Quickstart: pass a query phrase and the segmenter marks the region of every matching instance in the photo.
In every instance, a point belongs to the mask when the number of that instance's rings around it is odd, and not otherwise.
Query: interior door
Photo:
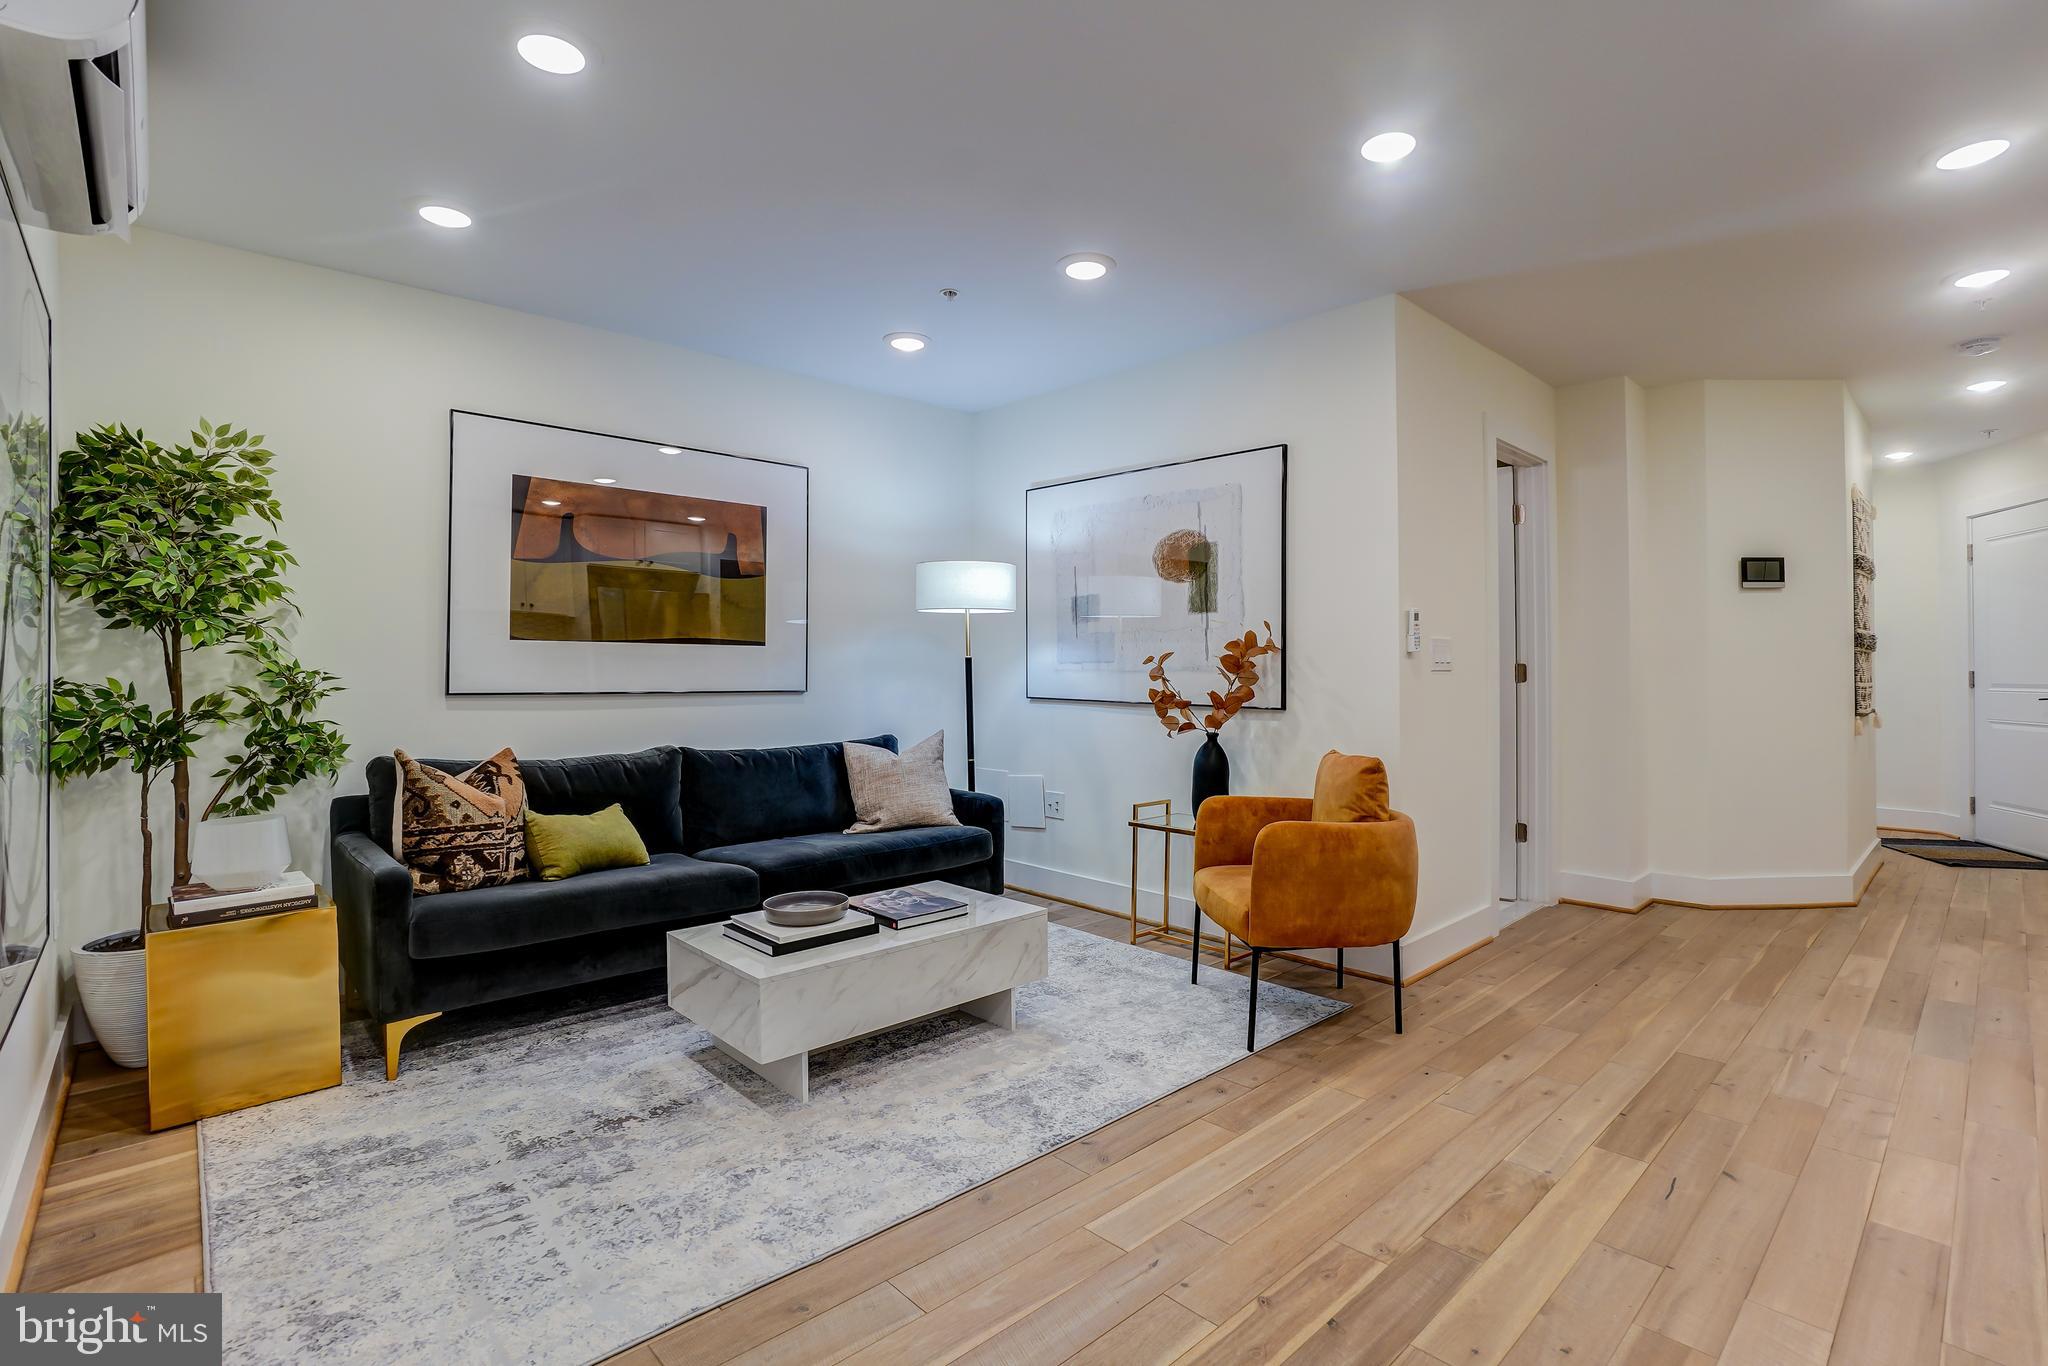
[[[1502,464],[1496,466],[1495,514],[1497,543],[1497,594],[1499,630],[1498,655],[1502,672],[1499,684],[1500,774],[1499,778],[1498,897],[1506,902],[1516,900],[1520,894],[1519,855],[1516,826],[1519,819],[1520,747],[1517,683],[1519,595],[1517,589],[1517,541],[1514,511],[1516,500],[1515,467]]]
[[[2048,609],[2044,609],[2043,586],[2048,584],[2048,499],[1970,519],[1973,666],[1973,720],[1975,836],[1983,842],[2048,857]]]

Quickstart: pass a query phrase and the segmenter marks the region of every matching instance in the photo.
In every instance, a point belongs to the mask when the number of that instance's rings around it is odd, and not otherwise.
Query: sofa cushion
[[[553,759],[519,759],[528,807],[543,814],[590,815],[616,803],[623,808],[650,853],[684,853],[679,797],[682,757],[675,747],[663,746],[638,752]],[[396,769],[391,757],[381,755],[369,761],[366,772],[370,802],[371,836],[390,848],[392,804],[396,786]],[[430,759],[422,761],[452,773],[471,767],[474,761]]]
[[[695,855],[708,848],[740,845],[788,836],[843,831],[856,819],[840,742],[780,748],[720,750],[680,749],[683,851]],[[898,748],[895,736],[884,735],[856,742],[894,751]]]
[[[645,866],[596,872],[564,881],[527,881],[413,900],[407,942],[413,958],[438,958],[498,950],[636,927],[707,921],[756,907],[762,898],[753,872],[729,862],[703,862],[678,854],[655,854]]]
[[[708,861],[741,865],[758,874],[763,898],[797,890],[826,889],[844,890],[920,880],[990,859],[994,843],[988,831],[972,826],[918,828],[865,834],[820,833],[703,849],[698,856]]]

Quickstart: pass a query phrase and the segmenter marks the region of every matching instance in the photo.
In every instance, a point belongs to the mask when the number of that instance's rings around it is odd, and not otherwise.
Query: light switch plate
[[[1431,672],[1451,672],[1453,667],[1451,642],[1449,638],[1441,637],[1430,637]]]

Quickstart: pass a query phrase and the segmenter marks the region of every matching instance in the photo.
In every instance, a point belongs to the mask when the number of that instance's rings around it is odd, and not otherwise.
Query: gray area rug
[[[201,1155],[210,1289],[222,1291],[229,1362],[577,1362],[597,1359],[977,1185],[1242,1058],[1246,979],[1206,967],[1193,987],[1184,960],[1050,925],[1051,976],[1018,992],[1015,1032],[951,1013],[813,1057],[813,1101],[800,1105],[727,1058],[662,1000],[590,1000],[452,1019],[437,1040],[426,1036],[391,1084],[365,1029],[349,1032],[342,1087],[203,1121]],[[1268,984],[1261,992],[1260,1043],[1271,1043],[1346,1008],[1343,1003]]]

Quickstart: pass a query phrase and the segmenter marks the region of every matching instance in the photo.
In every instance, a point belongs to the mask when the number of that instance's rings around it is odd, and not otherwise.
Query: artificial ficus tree
[[[141,913],[146,919],[154,877],[155,836],[150,803],[157,784],[168,778],[173,796],[173,886],[189,882],[193,760],[200,741],[224,725],[239,728],[241,744],[212,776],[221,782],[200,816],[263,813],[296,783],[338,773],[347,748],[334,724],[317,718],[318,704],[339,689],[332,675],[298,665],[285,648],[279,629],[290,600],[283,573],[297,561],[275,534],[282,512],[269,480],[273,457],[258,434],[201,421],[189,444],[163,446],[122,425],[105,425],[84,433],[59,458],[59,498],[52,517],[52,578],[68,596],[88,603],[109,629],[138,631],[154,641],[169,702],[160,708],[139,696],[133,680],[86,684],[60,678],[53,691],[51,764],[60,781],[126,767],[141,779],[139,823],[142,838]],[[250,680],[194,694],[188,669],[194,652],[223,647],[250,666]]]

